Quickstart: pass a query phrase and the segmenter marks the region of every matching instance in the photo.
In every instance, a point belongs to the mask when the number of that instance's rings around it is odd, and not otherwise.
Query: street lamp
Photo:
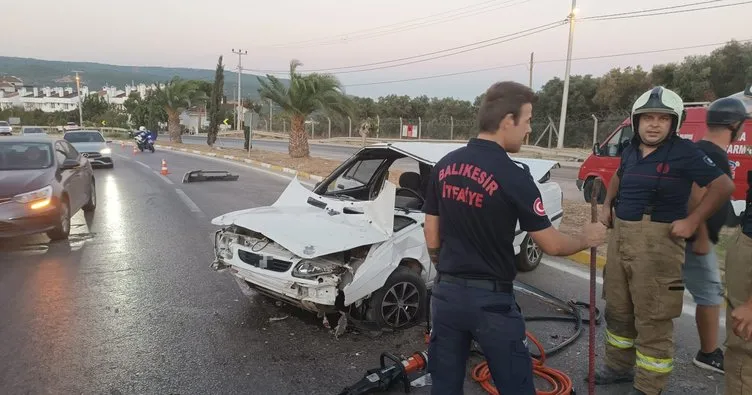
[[[572,51],[574,31],[575,21],[575,17],[579,10],[576,6],[576,0],[572,0],[571,8],[568,17],[570,26],[565,74],[560,119],[558,135],[557,148],[563,148],[568,100],[569,83],[571,64]]]

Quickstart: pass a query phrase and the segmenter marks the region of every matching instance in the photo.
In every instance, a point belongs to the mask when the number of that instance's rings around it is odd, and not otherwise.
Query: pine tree
[[[210,124],[207,136],[207,143],[209,146],[213,146],[216,140],[218,133],[219,125],[221,121],[221,106],[224,88],[224,67],[222,63],[223,57],[220,55],[216,70],[215,77],[208,114]]]

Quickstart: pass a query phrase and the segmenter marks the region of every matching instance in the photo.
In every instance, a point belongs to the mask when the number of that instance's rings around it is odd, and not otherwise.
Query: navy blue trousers
[[[477,341],[487,361],[495,385],[501,394],[535,395],[531,357],[525,342],[525,325],[523,317],[516,303],[514,293],[496,292],[444,282],[440,282],[433,287],[431,300],[432,330],[429,346],[427,370],[431,373],[432,383],[431,395],[452,395],[463,394],[463,386],[467,372],[467,364],[472,340]]]

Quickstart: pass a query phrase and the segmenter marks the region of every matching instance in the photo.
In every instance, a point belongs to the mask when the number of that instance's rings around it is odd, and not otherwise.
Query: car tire
[[[379,327],[394,330],[405,329],[414,325],[424,319],[427,302],[427,292],[425,283],[418,273],[404,266],[399,266],[388,278],[384,285],[372,294],[369,303],[371,310],[369,314]]]
[[[55,228],[47,232],[47,236],[53,241],[63,240],[68,239],[70,232],[70,220],[71,216],[69,203],[67,198],[63,198],[60,202],[61,211],[60,213],[59,222]]]
[[[600,178],[590,177],[585,183],[583,187],[583,191],[584,199],[587,204],[591,202],[592,189],[597,182],[600,186],[599,193],[597,197],[597,203],[602,205],[605,200],[606,194],[606,188],[603,184]]]
[[[90,194],[89,199],[86,204],[81,208],[85,212],[92,212],[96,209],[97,203],[97,198],[96,185],[94,179],[92,179],[90,185]]]
[[[528,233],[523,240],[520,247],[520,252],[516,257],[516,267],[519,272],[529,272],[535,270],[539,265],[542,259],[543,252],[539,246],[538,246]]]

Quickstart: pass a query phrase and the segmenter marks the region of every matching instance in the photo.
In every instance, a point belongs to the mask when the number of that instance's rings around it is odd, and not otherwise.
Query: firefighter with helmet
[[[724,362],[725,378],[725,394],[730,395],[744,395],[752,393],[752,170],[747,173],[748,188],[746,195],[746,206],[739,230],[733,238],[728,248],[725,262],[727,294],[726,323],[726,336],[727,348]],[[727,127],[735,136],[741,133],[744,121],[752,118],[741,101],[734,98],[725,98],[717,101],[712,120],[708,113],[708,122]]]
[[[724,291],[714,247],[718,244],[721,228],[726,224],[728,214],[734,210],[729,199],[721,209],[715,212],[705,223],[700,225],[692,240],[687,242],[685,253],[686,257],[683,269],[685,285],[696,303],[695,314],[698,334],[700,341],[700,348],[693,361],[696,366],[719,373],[724,373],[724,354],[717,344],[721,307]],[[707,131],[703,138],[695,143],[729,178],[733,177],[727,153],[728,146],[739,138],[739,132],[746,117],[746,110],[742,102],[732,97],[724,97],[713,102],[707,107],[706,118]],[[689,206],[691,212],[703,195],[704,189],[693,185]]]
[[[682,311],[684,286],[682,268],[685,258],[686,239],[691,238],[700,224],[704,222],[728,200],[734,189],[734,183],[693,142],[680,137],[677,133],[684,117],[684,106],[682,98],[671,90],[658,86],[642,94],[633,105],[631,119],[634,136],[622,153],[619,167],[610,182],[600,217],[601,223],[613,228],[609,238],[603,288],[606,303],[605,316],[607,325],[605,362],[596,369],[596,385],[634,381],[630,394],[660,394],[665,387],[673,367],[673,319],[679,317]],[[708,190],[694,210],[688,214],[688,204],[693,182]]]

